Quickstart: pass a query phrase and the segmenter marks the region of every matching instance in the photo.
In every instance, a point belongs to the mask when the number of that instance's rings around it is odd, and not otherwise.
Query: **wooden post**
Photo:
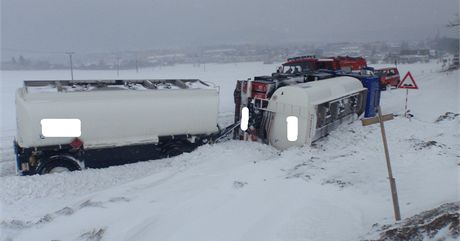
[[[391,191],[394,210],[394,213],[396,221],[397,221],[401,220],[399,204],[396,185],[395,178],[393,177],[390,159],[389,155],[389,151],[386,136],[385,129],[380,106],[378,106],[378,117],[381,129],[382,140],[383,142],[385,154],[387,168],[388,172],[388,176],[390,183],[390,187]]]
[[[390,159],[389,155],[389,151],[387,142],[385,129],[384,122],[393,119],[393,115],[391,114],[386,115],[382,115],[381,107],[378,105],[378,113],[377,117],[368,118],[366,119],[362,119],[363,126],[379,123],[380,125],[382,140],[383,142],[385,155],[388,174],[389,179],[393,205],[394,210],[394,214],[396,221],[400,221],[401,219],[399,203],[398,198],[396,185],[395,178],[393,177]]]

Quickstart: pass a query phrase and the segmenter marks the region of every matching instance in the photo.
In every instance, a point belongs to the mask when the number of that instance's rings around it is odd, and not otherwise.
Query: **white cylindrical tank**
[[[276,90],[269,101],[268,108],[267,108],[270,113],[271,119],[267,127],[267,131],[269,143],[275,147],[282,150],[294,146],[298,146],[309,145],[318,138],[316,133],[317,121],[317,106],[321,104],[336,100],[359,93],[365,92],[366,90],[358,79],[351,77],[338,77],[282,87]],[[293,141],[288,141],[287,126],[287,118],[291,116],[297,117],[298,131],[297,140]]]
[[[74,138],[54,137],[43,137],[40,123],[41,119],[65,119],[69,118],[81,120],[81,138],[86,148],[117,146],[145,143],[156,143],[161,136],[210,134],[217,131],[218,103],[218,88],[205,85],[200,85],[201,81],[193,86],[178,88],[157,88],[153,89],[139,88],[110,87],[91,89],[84,91],[63,91],[56,87],[23,87],[18,90],[16,96],[17,130],[16,140],[21,147],[34,147],[65,144],[70,143]]]

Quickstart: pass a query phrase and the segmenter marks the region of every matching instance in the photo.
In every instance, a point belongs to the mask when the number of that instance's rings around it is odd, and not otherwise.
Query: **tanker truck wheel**
[[[182,141],[180,142],[172,143],[163,147],[164,149],[164,153],[166,157],[172,157],[177,156],[184,153],[188,153],[196,149],[196,146],[191,143],[190,143],[187,141]]]
[[[166,151],[166,155],[168,158],[171,157],[177,156],[183,153],[182,149],[178,146],[171,146],[167,148],[169,149],[167,150]]]
[[[80,170],[80,166],[78,164],[73,161],[62,158],[54,158],[56,159],[49,160],[39,167],[38,173],[41,174],[59,173]]]

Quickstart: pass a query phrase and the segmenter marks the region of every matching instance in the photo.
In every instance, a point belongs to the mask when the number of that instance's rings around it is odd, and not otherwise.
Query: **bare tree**
[[[450,21],[449,22],[446,26],[449,28],[454,28],[460,26],[460,16],[457,12],[457,14],[455,14],[455,19]]]

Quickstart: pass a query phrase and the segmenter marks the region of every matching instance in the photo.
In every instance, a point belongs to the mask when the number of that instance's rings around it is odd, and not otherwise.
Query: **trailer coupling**
[[[221,129],[211,137],[211,143],[219,143],[223,141],[232,133],[234,132],[232,131],[240,126],[240,121],[237,122],[232,124],[228,126],[223,129]]]

